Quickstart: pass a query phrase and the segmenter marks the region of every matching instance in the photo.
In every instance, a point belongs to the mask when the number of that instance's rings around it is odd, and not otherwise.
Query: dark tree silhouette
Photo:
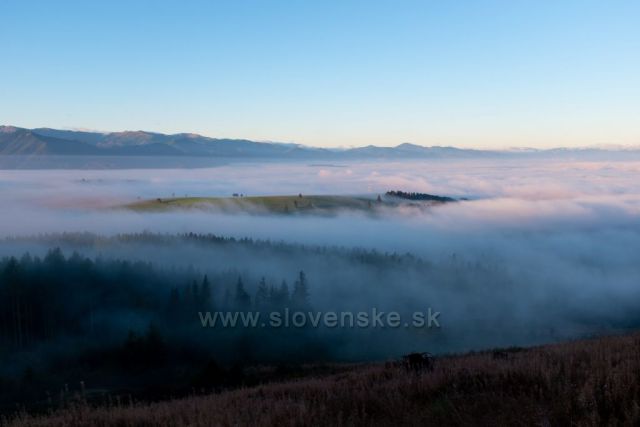
[[[456,201],[454,199],[449,197],[433,195],[425,193],[421,193],[397,191],[387,191],[386,195],[409,200],[422,201],[450,202]]]
[[[207,309],[211,304],[212,292],[210,283],[207,275],[205,274],[202,281],[200,289],[200,293],[201,305]]]
[[[308,302],[309,295],[308,286],[305,273],[300,270],[298,278],[294,283],[294,287],[291,298],[292,304],[297,307],[304,307],[308,305],[309,301]]]
[[[245,289],[242,281],[241,277],[239,277],[236,285],[234,301],[237,309],[249,309],[251,302],[250,296]]]
[[[255,303],[256,308],[260,309],[264,308],[268,305],[269,299],[269,290],[266,284],[266,281],[264,277],[262,277],[259,283],[254,300],[254,305]]]
[[[283,280],[279,288],[271,287],[269,294],[269,298],[271,306],[275,308],[282,308],[289,305],[290,301],[289,289],[287,282]]]

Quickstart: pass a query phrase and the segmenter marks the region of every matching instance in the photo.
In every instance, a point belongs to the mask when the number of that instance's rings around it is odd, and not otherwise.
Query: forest
[[[330,334],[320,328],[258,330],[239,326],[231,328],[203,328],[199,313],[212,311],[273,313],[285,310],[312,310],[314,289],[304,271],[294,269],[278,276],[270,272],[264,275],[255,270],[246,271],[224,264],[208,263],[203,269],[190,264],[127,260],[112,256],[104,249],[110,247],[117,252],[122,246],[145,245],[166,246],[174,255],[177,244],[217,247],[227,252],[242,249],[258,254],[279,254],[287,258],[307,252],[309,256],[345,256],[353,263],[378,266],[427,265],[414,257],[384,254],[371,251],[301,246],[189,233],[180,236],[145,233],[104,237],[87,233],[42,235],[34,238],[5,238],[1,244],[13,248],[26,245],[39,254],[24,253],[19,256],[5,256],[0,261],[0,408],[11,412],[17,403],[36,408],[72,383],[108,392],[125,390],[139,398],[148,399],[185,394],[196,388],[224,388],[260,381],[242,373],[242,366],[269,364],[286,370],[303,363],[336,361],[341,358],[334,351],[346,337],[340,332]],[[101,248],[101,254],[87,256],[69,247],[89,252],[94,248]]]
[[[403,199],[415,201],[424,201],[447,202],[452,202],[456,200],[450,197],[434,195],[425,193],[411,192],[406,192],[398,190],[393,191],[387,191],[385,195]]]
[[[291,289],[285,279],[277,286],[268,286],[262,277],[253,296],[246,290],[242,278],[228,271],[205,276],[193,269],[159,269],[149,263],[86,258],[75,252],[68,256],[55,247],[42,258],[25,254],[19,258],[9,257],[0,260],[0,342],[2,365],[0,369],[1,403],[32,402],[64,384],[81,382],[107,388],[157,390],[155,378],[161,380],[162,388],[171,383],[166,392],[176,393],[195,385],[211,387],[238,383],[244,378],[225,373],[231,360],[237,365],[255,361],[258,354],[263,362],[283,354],[279,362],[292,362],[302,357],[295,348],[318,349],[305,351],[305,359],[323,357],[322,344],[309,330],[297,331],[287,337],[286,331],[274,337],[280,351],[269,351],[275,344],[247,330],[202,332],[197,313],[206,310],[280,310],[286,307],[308,307],[308,287],[304,272],[299,271]]]
[[[548,284],[501,267],[500,259],[456,254],[430,259],[410,255],[336,246],[308,245],[190,233],[172,234],[144,233],[103,236],[90,233],[49,234],[0,240],[0,366],[0,409],[11,413],[19,403],[35,410],[50,406],[50,399],[82,387],[90,398],[125,393],[143,401],[185,395],[197,390],[214,390],[254,384],[297,373],[302,365],[392,360],[409,351],[426,351],[443,354],[507,345],[529,345],[605,332],[625,331],[640,325],[635,301],[628,292],[621,300],[585,288],[579,304],[564,304],[564,290],[556,283]],[[404,316],[431,307],[442,312],[442,329],[380,328],[334,328],[308,325],[298,328],[202,327],[201,312],[254,312],[367,310],[373,308],[398,311]],[[519,309],[524,304],[545,309],[544,315]],[[260,366],[276,367],[277,374],[265,375]],[[536,294],[523,292],[522,283],[529,284]]]

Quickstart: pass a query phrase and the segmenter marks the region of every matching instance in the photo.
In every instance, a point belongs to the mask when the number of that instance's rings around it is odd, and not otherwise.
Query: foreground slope
[[[351,371],[212,394],[197,395],[187,398],[150,404],[123,403],[95,408],[85,404],[81,398],[75,404],[42,417],[21,416],[5,423],[9,426],[161,425],[165,426],[260,425],[488,425],[639,425],[640,412],[640,333],[603,338],[525,349],[518,348],[438,358],[433,372],[409,372],[390,363],[355,367]]]

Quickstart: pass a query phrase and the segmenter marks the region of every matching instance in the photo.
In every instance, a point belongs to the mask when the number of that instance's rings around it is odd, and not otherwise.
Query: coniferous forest
[[[277,284],[267,284],[265,277],[255,278],[256,286],[245,287],[244,281],[252,281],[254,277],[243,277],[232,271],[199,272],[193,268],[163,268],[150,263],[84,257],[75,252],[66,256],[60,248],[53,248],[42,257],[26,254],[20,257],[6,257],[0,261],[0,351],[3,362],[0,372],[0,401],[6,409],[17,403],[36,402],[66,384],[86,384],[106,390],[125,390],[146,397],[185,393],[195,387],[226,387],[245,383],[248,379],[237,373],[237,367],[256,362],[285,364],[308,360],[328,361],[327,344],[309,329],[283,330],[272,336],[241,326],[226,328],[204,328],[200,319],[202,313],[217,311],[240,312],[310,308],[307,280],[302,270],[292,277],[290,288],[287,277]]]
[[[424,350],[441,353],[464,351],[471,348],[535,344],[589,334],[592,330],[625,331],[640,325],[636,305],[585,293],[582,298],[584,304],[555,311],[561,291],[554,287],[544,301],[545,317],[533,311],[529,317],[518,314],[518,303],[532,296],[522,294],[521,280],[528,280],[540,290],[544,284],[511,273],[490,257],[467,258],[454,253],[437,259],[424,259],[411,255],[333,246],[314,246],[190,233],[177,235],[146,233],[103,236],[87,233],[47,234],[31,238],[7,238],[0,242],[0,252],[22,251],[20,255],[5,255],[0,261],[0,399],[4,411],[13,411],[17,403],[35,408],[51,406],[51,396],[68,395],[64,388],[84,388],[87,396],[98,400],[121,392],[143,400],[188,394],[196,390],[220,390],[296,375],[296,368],[310,363],[326,364],[372,360],[395,360],[406,352]],[[413,312],[432,308],[443,313],[438,328],[375,325],[336,327],[324,324],[285,325],[283,319],[292,312],[315,313],[368,311],[374,309],[399,312],[403,319],[410,319]],[[236,315],[236,323],[223,325],[221,318],[211,324],[215,312]],[[590,309],[596,303],[617,309],[595,315]],[[253,367],[276,366],[278,372],[269,374]],[[257,313],[262,316],[258,322],[241,323]],[[276,312],[280,323],[269,323]]]

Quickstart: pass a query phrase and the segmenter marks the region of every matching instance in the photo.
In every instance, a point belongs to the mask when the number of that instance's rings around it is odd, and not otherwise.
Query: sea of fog
[[[91,231],[103,233],[131,232],[144,230],[174,232],[190,231],[318,243],[331,243],[423,252],[428,248],[457,245],[456,241],[528,232],[549,236],[566,232],[591,233],[625,230],[633,235],[640,211],[640,162],[588,162],[505,160],[473,160],[455,161],[436,160],[413,162],[377,162],[333,164],[287,163],[239,163],[196,169],[40,170],[0,170],[0,191],[3,203],[0,209],[0,232],[1,236],[66,231]],[[463,202],[435,208],[426,215],[398,212],[375,219],[346,214],[331,218],[228,215],[194,212],[155,214],[141,214],[110,209],[140,199],[188,196],[230,196],[233,192],[248,195],[313,194],[380,194],[388,190],[414,191],[470,199]]]
[[[469,257],[490,256],[509,266],[536,271],[568,271],[583,275],[587,261],[612,274],[623,274],[629,267],[635,272],[640,258],[640,162],[568,162],[508,160],[477,160],[451,161],[436,160],[413,162],[380,162],[329,164],[290,163],[242,163],[197,169],[40,170],[0,170],[0,190],[3,202],[0,211],[0,236],[19,236],[68,231],[108,234],[149,231],[173,233],[193,232],[301,243],[365,248],[391,252],[410,252],[421,257],[436,259],[456,254]],[[113,208],[140,199],[177,196],[227,196],[233,193],[252,195],[305,194],[378,194],[393,189],[422,192],[470,199],[436,207],[425,213],[397,210],[375,218],[347,212],[333,217],[233,214],[192,211],[157,213],[139,213]],[[637,282],[640,276],[629,276],[627,282]]]
[[[466,342],[448,346],[448,350],[532,342],[520,337],[523,322],[536,322],[550,328],[563,325],[563,337],[598,331],[589,319],[612,319],[616,312],[636,313],[640,290],[640,162],[580,162],[529,160],[408,161],[328,164],[292,163],[242,163],[195,169],[41,170],[0,170],[0,237],[30,236],[42,233],[85,232],[107,234],[149,231],[165,233],[195,232],[307,244],[367,248],[385,252],[412,253],[434,264],[441,273],[438,284],[414,276],[404,283],[385,283],[377,288],[381,299],[389,289],[403,289],[407,300],[433,302],[449,316],[447,327],[469,328],[468,315],[463,312],[467,306],[482,311],[485,303],[492,313],[483,313],[502,329],[503,336],[467,334]],[[330,217],[319,216],[228,214],[200,211],[141,213],[116,208],[139,199],[194,196],[309,194],[377,195],[389,190],[415,191],[468,199],[422,211],[396,209],[375,217],[346,212]],[[335,294],[358,300],[367,297],[366,286],[376,279],[376,271],[340,262],[332,266],[306,258],[288,259],[273,257],[247,260],[245,256],[187,247],[174,249],[125,248],[112,256],[155,261],[161,264],[190,264],[202,269],[217,267],[256,270],[255,274],[295,274],[298,268],[305,268],[315,285],[314,295],[329,303]],[[20,255],[26,249],[39,254],[46,250],[7,242],[0,244],[0,255]],[[450,263],[454,257],[471,289],[442,288],[443,283],[456,283],[457,266]],[[540,341],[558,339],[558,332],[541,336]],[[483,276],[473,279],[474,265],[479,265]]]

